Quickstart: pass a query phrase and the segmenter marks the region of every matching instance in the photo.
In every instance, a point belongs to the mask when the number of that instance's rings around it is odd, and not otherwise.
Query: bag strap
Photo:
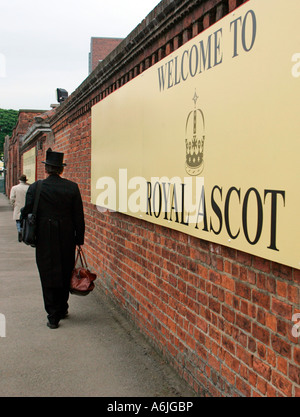
[[[39,180],[37,186],[37,188],[35,198],[33,209],[33,214],[36,215],[39,199],[42,185],[43,180]]]
[[[82,264],[85,266],[86,269],[88,267],[87,264],[83,250],[79,245],[80,251],[80,256]],[[84,260],[84,264],[82,260],[82,258]]]
[[[78,260],[78,259],[80,255],[80,248],[78,245],[76,248],[76,254],[74,266],[76,267]]]
[[[87,268],[87,264],[84,253],[83,252],[83,248],[82,250],[81,246],[77,246],[77,252],[76,256],[75,265],[76,267],[78,260],[79,257],[81,262],[82,267],[83,267]]]

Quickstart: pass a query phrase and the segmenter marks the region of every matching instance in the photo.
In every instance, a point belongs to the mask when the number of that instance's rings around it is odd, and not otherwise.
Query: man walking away
[[[48,314],[48,327],[56,329],[60,320],[68,314],[68,301],[71,276],[75,261],[75,247],[84,244],[85,223],[82,200],[78,185],[74,182],[61,177],[65,165],[63,161],[64,153],[55,152],[48,148],[46,155],[45,167],[48,177],[42,183],[37,212],[36,253],[36,259],[42,286],[45,309]],[[26,204],[21,213],[22,220],[32,211],[38,182],[34,182],[30,187],[26,197]]]
[[[21,223],[20,219],[21,209],[25,206],[25,202],[26,196],[29,186],[27,183],[27,179],[26,175],[22,174],[19,178],[19,184],[12,187],[10,195],[10,201],[14,208],[13,214],[13,218],[16,222],[17,229],[18,233],[18,241],[21,242],[22,240]]]

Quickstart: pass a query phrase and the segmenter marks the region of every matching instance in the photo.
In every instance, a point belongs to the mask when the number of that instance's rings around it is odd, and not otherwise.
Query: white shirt
[[[14,207],[13,218],[15,220],[19,220],[20,218],[20,211],[25,205],[26,194],[29,187],[29,185],[24,182],[20,181],[20,183],[19,184],[12,187],[10,195],[10,199],[11,203]]]

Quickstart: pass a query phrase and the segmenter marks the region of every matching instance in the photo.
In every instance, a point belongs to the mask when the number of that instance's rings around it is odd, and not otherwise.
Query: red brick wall
[[[22,170],[23,169],[20,151],[20,140],[22,137],[33,124],[34,122],[34,117],[42,113],[44,111],[34,110],[20,110],[17,123],[12,133],[12,135],[9,141],[8,158],[8,163],[6,179],[6,193],[9,197],[10,193],[11,187],[18,184],[18,180],[19,176],[23,173]]]
[[[299,396],[300,358],[300,341],[292,336],[292,315],[299,312],[299,293],[300,271],[270,262],[238,251],[197,239],[181,233],[115,213],[100,214],[86,207],[88,226],[86,241],[88,247],[90,264],[100,273],[101,284],[107,293],[121,305],[144,333],[153,341],[197,392],[213,395],[280,396]]]
[[[184,42],[242,3],[235,0],[209,0],[201,2],[190,14],[181,9],[182,19],[177,15],[171,24],[138,52],[110,77],[97,84],[97,74],[83,84],[81,91],[70,97],[58,111],[52,122],[55,139],[51,149],[64,152],[67,165],[64,176],[79,183],[84,201],[86,222],[86,235],[85,246],[89,264],[99,275],[97,289],[104,293],[116,303],[200,395],[221,396],[300,396],[300,338],[292,335],[293,315],[300,312],[299,293],[300,271],[244,253],[118,213],[100,213],[90,202],[91,106]],[[151,19],[162,15],[168,2],[162,1],[143,25],[151,24]],[[186,9],[196,1],[184,2]],[[96,88],[89,87],[93,81]],[[84,95],[83,88],[90,91]],[[43,152],[48,148],[45,142]],[[38,158],[43,158],[42,151]]]

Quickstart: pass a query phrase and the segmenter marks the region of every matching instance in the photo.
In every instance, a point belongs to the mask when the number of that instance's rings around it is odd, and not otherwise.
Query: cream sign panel
[[[36,163],[36,152],[35,148],[32,148],[32,149],[28,151],[23,154],[23,173],[27,176],[28,182],[31,185],[34,181],[35,183]]]
[[[300,65],[299,25],[300,5],[299,0],[289,0],[285,5],[285,19],[282,19],[281,0],[251,0],[230,14],[94,106],[92,110],[92,154],[91,201],[101,210],[119,211],[138,218],[300,269],[299,232],[299,159],[300,150],[299,131]]]

